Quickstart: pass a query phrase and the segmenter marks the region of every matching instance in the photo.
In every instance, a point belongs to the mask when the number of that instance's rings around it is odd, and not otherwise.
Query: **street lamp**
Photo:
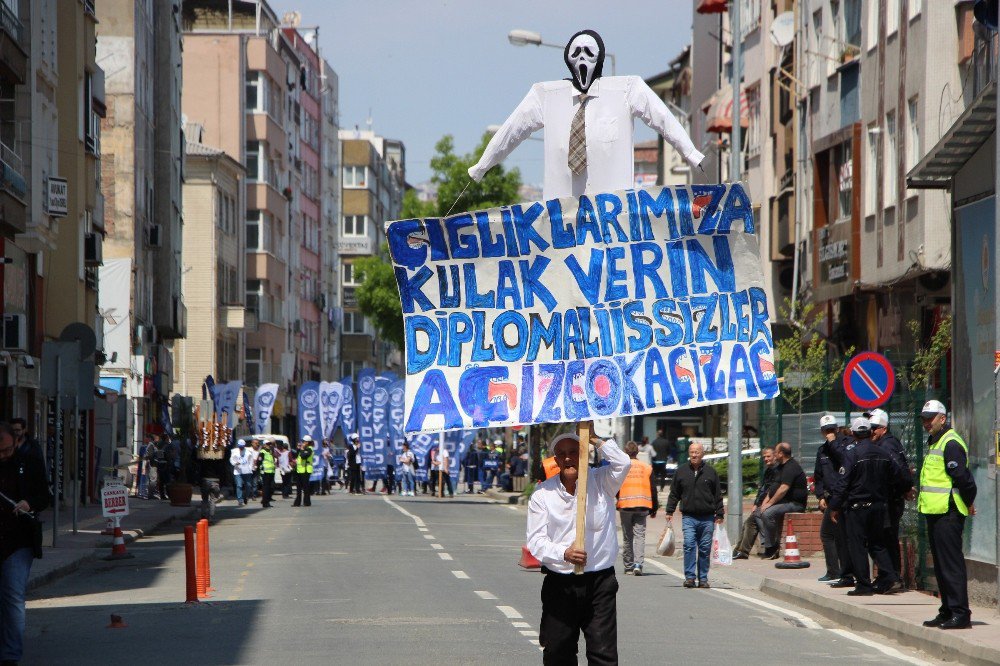
[[[532,31],[520,29],[513,29],[508,34],[508,40],[512,46],[542,46],[564,50],[564,46],[550,43],[544,42],[540,34]],[[611,63],[612,76],[616,75],[616,62],[614,53],[606,52],[606,57],[610,59]]]

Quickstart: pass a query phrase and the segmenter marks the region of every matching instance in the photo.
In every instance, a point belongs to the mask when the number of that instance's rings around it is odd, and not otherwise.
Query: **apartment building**
[[[320,186],[321,212],[321,288],[325,307],[321,324],[321,375],[325,378],[337,379],[341,378],[340,349],[340,328],[342,320],[340,301],[339,256],[337,249],[341,217],[341,179],[339,137],[339,77],[328,61],[322,60],[323,71],[321,90],[322,109]]]
[[[646,79],[646,83],[663,101],[687,131],[691,133],[691,90],[692,86],[691,45],[670,61],[667,70]],[[655,179],[651,184],[662,185],[684,185],[689,183],[691,178],[691,169],[680,154],[661,137],[657,136],[653,141],[656,152],[656,169],[651,171]],[[646,182],[646,178],[639,180],[640,144],[636,144],[636,163],[637,177],[635,183]],[[648,170],[642,174],[647,175]]]
[[[335,248],[340,256],[342,285],[339,304],[342,309],[341,363],[343,376],[352,375],[362,368],[369,367],[381,370],[400,367],[401,361],[400,352],[378,338],[358,308],[355,292],[359,283],[353,267],[354,261],[360,257],[377,255],[384,240],[384,223],[399,217],[405,184],[405,150],[402,142],[381,137],[370,130],[340,130],[342,181],[342,224]]]

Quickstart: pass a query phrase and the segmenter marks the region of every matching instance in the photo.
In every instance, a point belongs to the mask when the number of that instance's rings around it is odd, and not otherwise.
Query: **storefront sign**
[[[47,192],[46,205],[48,214],[52,217],[65,217],[68,212],[68,187],[67,180],[63,178],[51,177],[47,178]]]

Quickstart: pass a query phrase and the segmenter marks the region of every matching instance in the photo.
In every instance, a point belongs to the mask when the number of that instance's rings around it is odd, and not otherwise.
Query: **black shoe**
[[[706,580],[702,580],[704,581],[699,581],[698,586],[698,588],[705,589],[709,589],[710,587],[710,583]]]
[[[939,625],[940,629],[946,630],[957,629],[965,629],[971,627],[971,618],[968,616],[960,616],[956,615]]]
[[[693,579],[686,579],[683,584],[683,587],[688,588],[695,588],[696,586],[696,581]]]
[[[779,547],[777,546],[766,547],[763,552],[759,553],[759,557],[762,559],[775,559],[775,555],[779,552]]]
[[[875,592],[874,590],[870,588],[859,587],[854,589],[847,592],[847,596],[873,596]]]
[[[950,616],[943,614],[939,613],[936,617],[930,620],[925,621],[922,623],[924,627],[939,627],[950,619]]]
[[[842,588],[855,587],[855,580],[852,578],[842,578],[829,586],[832,588]]]
[[[834,576],[827,574],[817,579],[818,582],[831,583],[836,582],[840,580],[840,576]]]
[[[875,591],[876,594],[885,595],[893,594],[904,590],[901,581],[896,581],[884,587],[876,587]]]
[[[733,553],[733,560],[742,560],[749,559],[749,555],[741,551],[735,550]]]

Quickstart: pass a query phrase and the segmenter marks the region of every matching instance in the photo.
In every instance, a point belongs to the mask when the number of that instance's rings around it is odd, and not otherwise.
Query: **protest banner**
[[[270,429],[270,421],[279,386],[275,383],[266,383],[260,385],[256,391],[254,401],[254,423],[256,427],[255,434],[262,434],[269,433]]]
[[[298,393],[298,437],[300,441],[306,436],[311,436],[315,442],[321,439],[320,426],[321,428],[320,416],[319,381],[306,381],[300,387]]]
[[[359,371],[358,375],[357,396],[357,428],[365,478],[370,480],[384,476],[384,456],[375,451],[374,399],[376,388],[376,377],[373,369],[366,368]]]
[[[406,352],[406,433],[588,420],[769,398],[778,394],[768,307],[751,204],[739,183],[619,191],[509,206],[448,217],[403,220],[386,224],[387,239],[402,303]]]
[[[353,377],[347,376],[340,381],[343,389],[340,417],[338,423],[342,430],[345,436],[356,433],[357,421],[355,399],[353,388]]]
[[[320,382],[319,387],[321,429],[322,437],[327,439],[332,438],[340,413],[343,397],[343,386],[338,382]]]
[[[389,453],[394,461],[402,451],[402,445],[405,440],[403,428],[404,424],[405,400],[405,380],[393,380],[389,386],[388,426],[391,445]]]

